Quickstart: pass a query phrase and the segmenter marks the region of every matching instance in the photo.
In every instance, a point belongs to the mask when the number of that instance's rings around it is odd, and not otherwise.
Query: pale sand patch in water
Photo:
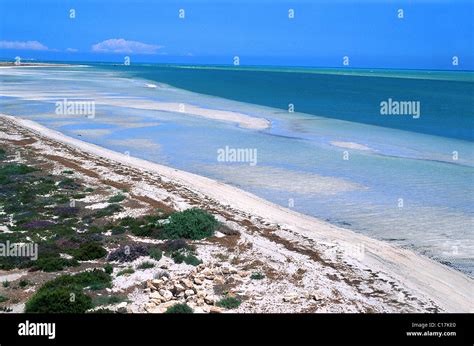
[[[229,122],[233,122],[238,124],[242,127],[251,129],[262,130],[270,127],[271,123],[267,119],[248,116],[248,115],[237,112],[203,108],[196,106],[184,103],[160,102],[151,100],[135,99],[120,99],[100,98],[96,100],[96,104],[100,104],[112,106],[125,107],[137,109],[153,110],[169,112],[180,113],[185,115],[198,116],[210,119]]]
[[[371,148],[365,145],[353,142],[333,141],[331,141],[330,144],[334,146],[343,148],[361,150],[366,150],[364,151],[372,150]]]
[[[133,138],[129,138],[131,139],[124,139],[108,140],[107,142],[113,145],[123,146],[127,147],[131,147],[137,149],[143,148],[156,150],[160,149],[160,145],[157,143],[149,139]]]
[[[300,194],[310,194],[333,195],[342,192],[365,189],[367,187],[340,178],[323,176],[313,173],[299,172],[272,167],[262,166],[236,165],[229,165],[222,164],[213,166],[204,166],[203,168],[208,171],[217,174],[225,179],[231,179],[241,186],[285,191],[289,191]]]
[[[78,92],[73,92],[64,90],[52,91],[11,91],[0,87],[0,96],[16,97],[28,100],[41,101],[49,101],[54,102],[61,101],[66,97],[70,102],[75,99],[95,101],[95,105],[102,105],[133,108],[133,109],[152,110],[179,113],[186,115],[197,116],[214,120],[237,123],[240,127],[257,130],[263,130],[271,127],[271,122],[264,118],[254,117],[241,113],[230,111],[203,108],[189,104],[172,102],[162,102],[137,98],[110,97],[106,97],[102,94]]]
[[[78,135],[84,136],[95,137],[99,137],[110,134],[113,131],[110,129],[83,129],[79,130],[73,130],[72,132]]]

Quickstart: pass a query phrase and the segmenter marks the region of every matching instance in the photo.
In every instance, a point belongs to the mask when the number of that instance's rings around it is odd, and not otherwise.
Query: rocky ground
[[[319,242],[297,233],[285,226],[242,212],[156,174],[126,166],[107,159],[91,155],[32,132],[2,118],[0,122],[0,146],[5,152],[7,163],[22,163],[41,170],[40,177],[58,177],[57,185],[65,175],[80,186],[79,191],[65,192],[67,199],[59,201],[77,207],[76,221],[82,224],[65,232],[64,238],[77,237],[99,242],[108,254],[92,260],[77,260],[77,265],[65,266],[62,270],[49,272],[28,268],[12,268],[0,271],[0,281],[9,283],[0,286],[1,308],[5,311],[23,311],[24,304],[42,284],[62,274],[83,272],[96,268],[102,270],[107,264],[112,266],[110,286],[89,292],[96,303],[92,310],[107,309],[114,311],[134,313],[160,313],[177,303],[186,303],[196,312],[208,313],[233,312],[251,313],[276,312],[435,312],[441,309],[430,299],[413,295],[402,283],[364,264],[359,258],[360,252],[355,246]],[[156,215],[155,223],[166,223],[169,215],[190,208],[200,208],[212,214],[221,224],[213,236],[203,239],[186,241],[186,253],[190,260],[177,261],[170,249],[178,244],[156,237],[152,229],[149,234],[139,235],[130,231],[122,220],[137,219],[150,215]],[[14,222],[4,213],[0,227],[1,241],[11,238]],[[61,246],[52,233],[42,235],[54,240],[64,258],[75,259],[77,248]],[[150,256],[150,248],[161,249],[163,256]],[[108,211],[106,216],[87,218],[99,211]],[[127,250],[127,256],[119,255]],[[140,246],[147,248],[142,253]]]

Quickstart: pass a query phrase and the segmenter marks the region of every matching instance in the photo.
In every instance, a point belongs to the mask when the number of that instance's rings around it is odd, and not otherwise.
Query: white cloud
[[[72,48],[68,48],[67,47],[66,52],[78,52],[78,49]]]
[[[92,47],[92,51],[97,52],[120,53],[150,54],[154,54],[163,46],[148,44],[136,41],[130,41],[123,39],[109,39],[93,45]]]
[[[0,49],[7,49],[26,50],[48,50],[48,47],[37,41],[0,41]]]

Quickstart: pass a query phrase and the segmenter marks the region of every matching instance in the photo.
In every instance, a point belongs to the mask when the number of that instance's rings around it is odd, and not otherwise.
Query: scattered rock
[[[168,301],[172,299],[173,297],[173,295],[171,291],[164,289],[160,289],[159,293],[163,298],[164,301]]]
[[[294,292],[292,293],[287,294],[283,297],[283,301],[285,302],[289,302],[294,303],[296,302],[298,298],[298,294]]]
[[[195,293],[193,290],[189,289],[184,292],[184,293],[186,297],[193,296]]]

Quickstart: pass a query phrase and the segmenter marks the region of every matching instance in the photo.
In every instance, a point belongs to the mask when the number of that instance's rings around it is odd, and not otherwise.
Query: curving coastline
[[[237,188],[197,175],[122,154],[66,136],[56,131],[47,128],[33,121],[6,115],[0,115],[3,119],[35,133],[35,134],[74,148],[92,155],[144,171],[155,173],[201,195],[218,202],[220,205],[227,206],[262,219],[315,241],[318,244],[330,243],[344,246],[344,244],[361,244],[364,249],[364,255],[362,259],[352,258],[350,264],[375,271],[384,273],[387,277],[401,283],[416,296],[424,298],[434,302],[441,310],[449,312],[472,312],[474,282],[466,275],[437,262],[408,250],[398,248],[394,246],[342,228],[334,226],[322,221],[279,206]]]

